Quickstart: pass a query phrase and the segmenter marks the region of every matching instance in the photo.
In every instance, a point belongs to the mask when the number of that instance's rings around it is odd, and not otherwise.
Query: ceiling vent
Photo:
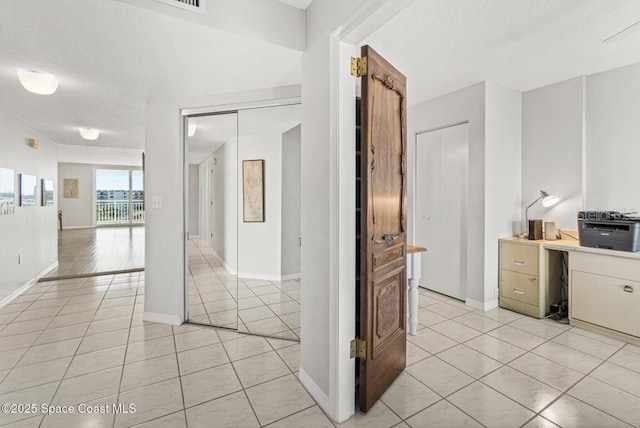
[[[154,0],[157,2],[176,7],[186,10],[198,13],[205,14],[205,6],[206,0]]]

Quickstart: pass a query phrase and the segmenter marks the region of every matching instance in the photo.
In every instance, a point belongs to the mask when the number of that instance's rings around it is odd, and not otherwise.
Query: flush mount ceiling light
[[[17,72],[20,82],[24,88],[28,91],[36,94],[47,95],[53,94],[57,90],[58,82],[56,78],[51,74],[30,70],[18,69]]]
[[[95,140],[99,137],[100,131],[96,129],[90,128],[81,128],[83,127],[79,128],[80,135],[86,140]]]
[[[197,125],[193,124],[189,124],[188,127],[188,135],[189,137],[193,137],[195,134],[197,130]]]
[[[640,32],[640,21],[639,21],[625,28],[604,40],[602,43],[607,44],[615,43],[620,41],[632,35],[636,34]]]

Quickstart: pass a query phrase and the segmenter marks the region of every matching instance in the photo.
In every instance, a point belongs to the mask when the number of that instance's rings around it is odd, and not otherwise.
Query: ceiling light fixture
[[[189,124],[188,127],[188,135],[189,137],[193,137],[195,134],[197,130],[197,125],[193,124]]]
[[[96,129],[90,128],[86,128],[80,127],[82,128],[79,128],[80,135],[86,140],[95,140],[99,137],[100,131]]]
[[[618,42],[636,33],[640,32],[640,20],[618,32],[604,40],[602,43],[607,44]]]
[[[58,82],[56,78],[51,74],[30,70],[18,69],[17,72],[19,80],[23,87],[28,91],[36,94],[47,95],[53,94],[57,90]]]

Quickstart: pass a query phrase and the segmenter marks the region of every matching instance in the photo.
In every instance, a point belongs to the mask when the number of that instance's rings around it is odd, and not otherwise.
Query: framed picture
[[[63,181],[63,194],[64,198],[79,198],[79,179],[75,178],[65,178]]]
[[[0,215],[13,214],[15,205],[15,174],[13,169],[0,168]]]
[[[264,160],[243,160],[243,222],[265,222],[264,181]]]
[[[37,199],[37,180],[35,176],[27,174],[20,174],[20,206],[22,207],[35,206]]]
[[[41,202],[42,206],[54,206],[54,194],[53,181],[51,180],[41,179]]]

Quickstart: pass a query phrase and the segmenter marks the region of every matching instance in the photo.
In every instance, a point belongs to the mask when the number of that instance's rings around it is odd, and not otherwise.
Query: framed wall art
[[[35,206],[37,199],[37,179],[35,176],[27,174],[20,174],[20,206],[22,207]]]
[[[41,202],[42,206],[54,206],[54,194],[53,181],[51,180],[41,179]]]
[[[264,160],[243,160],[243,222],[265,222],[264,173]]]
[[[0,215],[13,214],[15,209],[15,175],[14,170],[5,168],[0,168]]]
[[[63,194],[64,198],[79,198],[79,179],[75,178],[65,178],[63,181]]]

